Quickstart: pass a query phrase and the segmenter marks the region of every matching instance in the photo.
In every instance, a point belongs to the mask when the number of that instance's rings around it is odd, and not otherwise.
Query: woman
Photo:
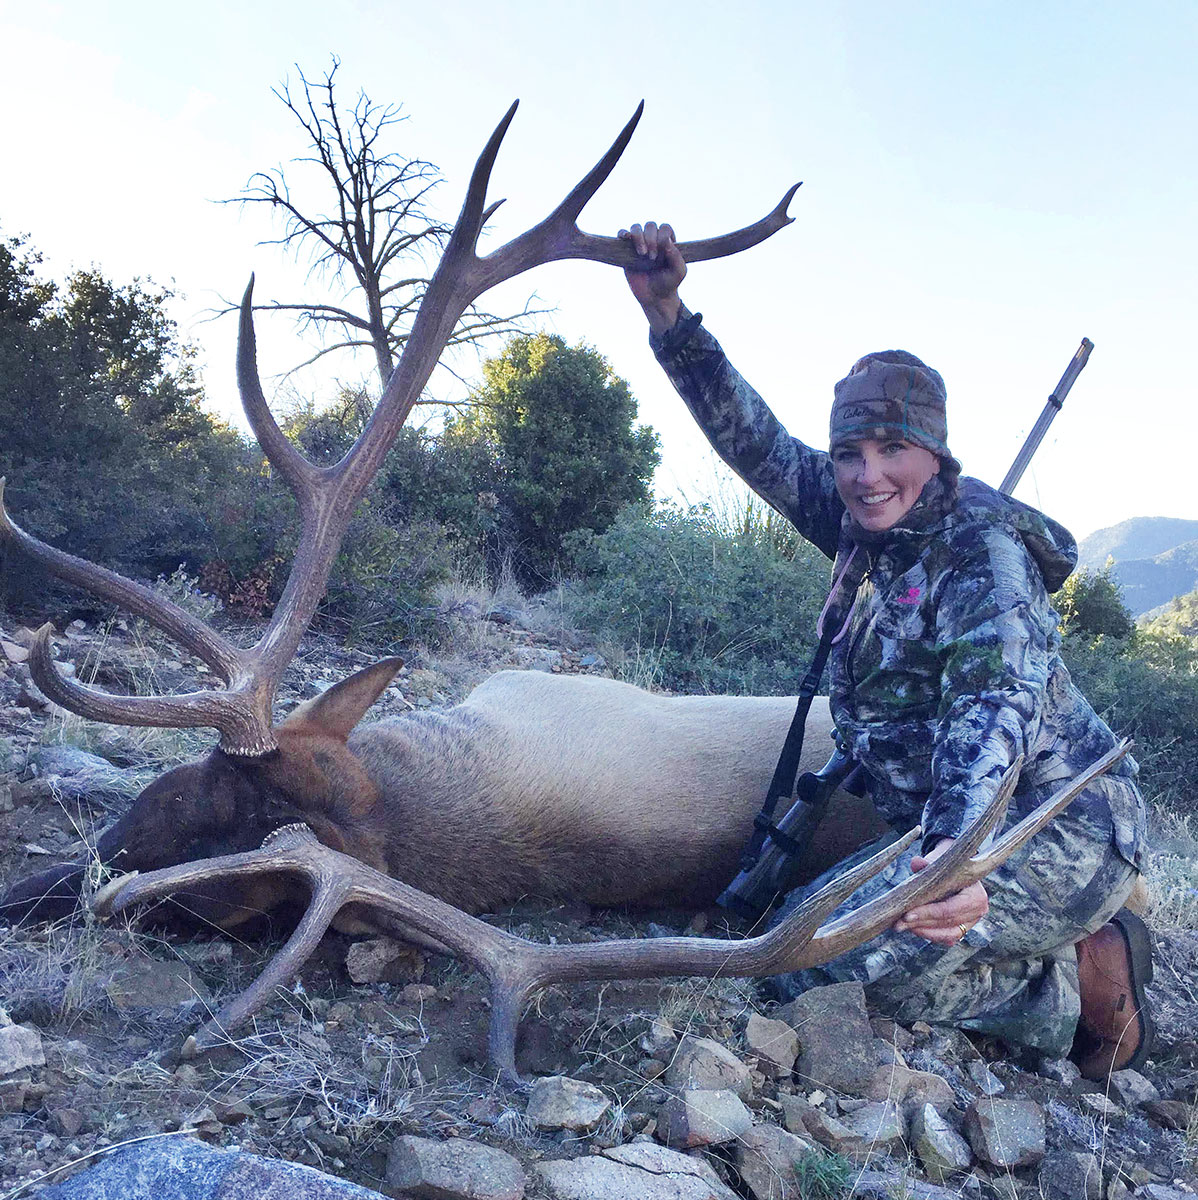
[[[869,774],[874,805],[896,827],[924,826],[923,842],[851,898],[841,911],[853,909],[945,851],[993,795],[1003,771],[1021,753],[1026,761],[1010,810],[1015,821],[1115,744],[1113,735],[1073,685],[1059,655],[1057,618],[1048,601],[1076,564],[1076,547],[1068,531],[1036,511],[961,473],[948,447],[943,380],[916,357],[900,350],[867,355],[835,386],[828,455],[791,438],[677,294],[687,270],[668,225],[621,230],[644,259],[644,270],[628,272],[629,286],[647,315],[656,356],[716,450],[742,478],[834,561],[832,591],[820,622],[832,637],[829,688],[832,712],[843,743]],[[774,980],[782,998],[823,983],[859,979],[872,1003],[900,1019],[953,1023],[1058,1057],[1071,1051],[1090,1079],[1144,1061],[1152,1035],[1142,989],[1152,976],[1147,932],[1135,916],[1120,909],[1136,881],[1145,843],[1145,810],[1127,757],[987,880],[905,914],[889,932],[827,965]],[[788,900],[784,913],[825,881],[824,877]]]

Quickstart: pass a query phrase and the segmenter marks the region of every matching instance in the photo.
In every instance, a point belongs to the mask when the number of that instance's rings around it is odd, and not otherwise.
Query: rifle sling
[[[792,794],[802,753],[806,720],[834,639],[829,631],[821,639],[800,688],[797,706],[761,810],[754,819],[753,831],[742,854],[740,866],[742,871],[750,871],[759,859],[767,838],[771,836],[788,853],[796,852],[779,840],[779,832],[773,824],[773,817],[779,798]],[[780,835],[788,841],[785,834]]]

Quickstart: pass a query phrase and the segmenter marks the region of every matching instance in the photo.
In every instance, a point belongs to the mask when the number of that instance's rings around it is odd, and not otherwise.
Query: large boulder
[[[92,1167],[38,1194],[41,1200],[191,1200],[384,1200],[378,1193],[303,1166],[240,1152],[215,1149],[194,1139],[178,1137],[142,1142],[112,1153]]]

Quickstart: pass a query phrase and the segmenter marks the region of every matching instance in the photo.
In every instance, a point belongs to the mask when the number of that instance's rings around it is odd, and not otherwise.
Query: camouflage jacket
[[[850,564],[830,619],[839,630],[857,583],[856,601],[843,636],[831,649],[829,688],[833,717],[846,746],[872,777],[871,796],[884,818],[903,828],[922,821],[927,848],[942,836],[957,837],[992,797],[1003,772],[1019,753],[1026,763],[1011,808],[1011,820],[1023,815],[1115,744],[1114,736],[1074,685],[1059,655],[1058,619],[1048,600],[1076,565],[1076,546],[1069,532],[1046,516],[972,478],[933,477],[899,525],[872,536],[852,522],[836,490],[830,456],[791,438],[759,396],[732,367],[697,316],[685,313],[672,331],[651,341],[661,364],[717,452],[762,497],[796,525],[801,534],[835,562],[834,577]],[[1134,783],[1136,765],[1128,758],[1092,785],[1064,814],[1080,838],[1113,841],[1120,856],[1138,867],[1145,839],[1144,806]]]

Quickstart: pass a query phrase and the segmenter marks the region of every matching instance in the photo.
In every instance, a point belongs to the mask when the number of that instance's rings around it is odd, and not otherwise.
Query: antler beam
[[[263,1004],[275,987],[288,983],[305,963],[342,905],[353,903],[377,909],[474,964],[490,981],[492,1006],[489,1049],[492,1062],[506,1079],[515,1080],[515,1041],[520,1012],[529,994],[552,983],[582,979],[624,979],[679,975],[762,977],[817,965],[877,935],[909,909],[980,880],[1022,846],[1100,775],[1127,753],[1132,743],[1124,741],[1005,833],[986,852],[979,849],[1002,821],[1023,760],[1009,767],[991,803],[948,852],[881,897],[826,925],[823,920],[863,883],[893,862],[920,835],[918,827],[878,854],[829,884],[768,933],[743,940],[680,938],[611,941],[579,945],[546,945],[515,937],[320,843],[306,826],[290,826],[271,835],[259,850],[116,879],[95,895],[94,907],[102,917],[125,911],[137,903],[177,893],[198,882],[281,872],[305,877],[312,886],[312,902],[296,931],[248,990],[229,1003],[188,1040],[186,1051],[193,1053],[214,1047]]]

